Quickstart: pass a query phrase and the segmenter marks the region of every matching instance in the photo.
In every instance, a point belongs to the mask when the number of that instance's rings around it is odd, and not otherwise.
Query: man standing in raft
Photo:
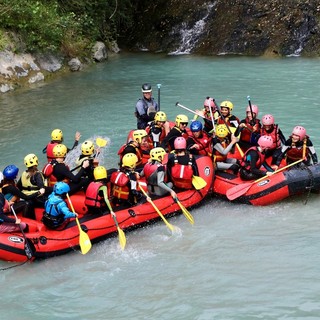
[[[150,84],[146,83],[144,84],[143,84],[141,89],[143,96],[137,102],[135,109],[135,115],[137,118],[137,129],[145,129],[150,121],[153,121],[155,116],[156,112],[160,111],[157,103],[153,97],[152,96],[152,88]]]

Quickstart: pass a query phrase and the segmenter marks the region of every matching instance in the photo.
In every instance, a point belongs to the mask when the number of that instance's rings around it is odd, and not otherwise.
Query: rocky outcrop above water
[[[108,53],[105,44],[101,42],[97,42],[92,51],[92,59],[86,59],[85,64],[78,57],[70,59],[66,59],[62,56],[58,54],[47,53],[37,54],[17,54],[8,50],[0,52],[0,93],[5,93],[18,87],[31,85],[37,82],[45,81],[47,78],[52,76],[59,71],[69,70],[72,71],[78,71],[82,70],[84,65],[95,62],[105,61],[108,57]]]
[[[285,56],[289,55],[320,56],[320,6],[319,1],[311,0],[219,0],[215,1],[193,0],[174,0],[168,1],[160,0],[158,1],[139,1],[135,27],[126,31],[126,40],[121,44],[134,50],[148,50],[156,52],[161,51],[169,53],[193,53],[213,55],[229,54],[248,55],[264,55]]]

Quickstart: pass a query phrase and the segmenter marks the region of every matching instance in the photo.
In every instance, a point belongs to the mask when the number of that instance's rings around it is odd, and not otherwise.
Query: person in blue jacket
[[[49,196],[45,204],[45,210],[42,221],[48,228],[53,229],[63,229],[68,222],[68,218],[74,218],[78,216],[77,214],[70,211],[64,199],[70,190],[70,188],[68,184],[64,182],[58,182],[54,185],[53,192]]]

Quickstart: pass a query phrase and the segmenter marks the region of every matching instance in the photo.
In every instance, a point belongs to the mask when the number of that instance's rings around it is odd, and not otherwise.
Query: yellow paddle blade
[[[99,147],[103,147],[107,145],[108,143],[108,141],[104,139],[100,138],[97,138],[96,141],[97,146]]]
[[[76,220],[79,230],[79,243],[81,251],[81,252],[83,255],[89,252],[92,246],[90,239],[87,233],[84,232],[81,228],[81,226],[77,217]]]
[[[119,241],[121,249],[124,250],[126,245],[126,238],[123,230],[119,227],[117,227],[118,232],[119,236]]]
[[[207,185],[207,183],[202,177],[198,176],[193,176],[192,179],[192,183],[195,189],[198,190],[202,189],[203,188]]]
[[[190,212],[185,208],[181,202],[178,199],[176,200],[184,215],[193,226],[194,223],[194,219]]]

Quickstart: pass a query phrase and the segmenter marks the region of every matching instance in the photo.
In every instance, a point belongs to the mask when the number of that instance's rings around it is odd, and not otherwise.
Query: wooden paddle
[[[203,188],[207,185],[207,183],[202,177],[198,176],[193,176],[192,179],[192,184],[196,190],[199,190]]]
[[[124,250],[126,245],[126,237],[124,231],[120,228],[117,220],[114,211],[113,211],[107,195],[107,188],[106,186],[102,186],[101,189],[103,191],[104,199],[109,209],[114,221],[118,231],[119,241],[121,249]]]
[[[24,240],[24,250],[26,255],[29,261],[33,256],[33,252],[28,242],[28,240],[20,224],[19,223],[20,230],[23,236]],[[16,213],[13,207],[14,206],[11,206],[11,210],[14,215],[16,220],[18,220]]]
[[[261,181],[269,177],[270,176],[264,176],[252,182],[244,183],[237,185],[228,190],[227,189],[226,195],[229,200],[234,200],[245,194],[252,186],[252,185]],[[284,170],[299,163],[300,162],[304,160],[302,159],[300,159],[295,162],[288,165],[277,170],[272,173],[275,174]]]
[[[82,254],[86,254],[91,249],[92,245],[89,237],[88,234],[83,231],[79,222],[78,218],[76,216],[76,222],[79,229],[79,243],[81,251]],[[68,200],[73,213],[75,213],[75,211],[72,203],[68,193],[67,194],[67,198]]]
[[[179,200],[176,196],[175,201],[179,206],[181,208],[182,212],[187,219],[190,223],[191,224],[193,225],[194,223],[194,221],[193,217],[190,213],[183,205]]]
[[[173,232],[178,230],[179,228],[176,227],[169,223],[159,210],[151,199],[144,190],[140,184],[139,187],[142,192],[146,197],[148,202],[150,203],[161,218],[169,229],[170,230]]]

